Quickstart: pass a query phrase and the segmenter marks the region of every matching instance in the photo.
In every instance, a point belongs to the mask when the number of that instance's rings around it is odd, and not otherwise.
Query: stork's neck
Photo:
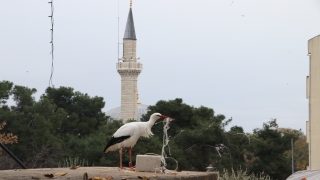
[[[154,125],[157,120],[156,118],[150,118],[148,122],[148,123],[150,127],[150,128]]]

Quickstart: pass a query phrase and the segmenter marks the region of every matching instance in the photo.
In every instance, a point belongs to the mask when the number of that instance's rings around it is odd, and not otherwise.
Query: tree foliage
[[[252,172],[260,172],[264,171],[265,172],[275,179],[286,179],[291,173],[291,157],[286,156],[286,152],[291,149],[291,137],[295,142],[299,137],[300,132],[296,130],[288,131],[285,129],[279,129],[275,119],[268,122],[263,124],[263,128],[254,130],[254,135],[260,140],[256,142],[254,151],[254,156],[258,157],[252,164],[250,168]]]
[[[102,97],[91,97],[87,94],[84,94],[78,91],[74,92],[73,88],[63,87],[58,88],[54,88],[48,87],[44,96],[46,98],[56,105],[55,112],[59,109],[63,109],[67,114],[67,121],[63,121],[59,131],[63,133],[69,133],[80,136],[87,135],[93,132],[99,128],[106,119],[105,115],[101,110],[105,104]]]
[[[183,169],[200,170],[205,170],[208,165],[212,161],[216,161],[218,166],[221,167],[223,163],[227,163],[230,159],[230,152],[225,151],[221,159],[216,146],[227,142],[224,132],[224,127],[232,120],[226,120],[224,115],[215,115],[213,109],[202,106],[198,108],[183,103],[182,99],[178,98],[174,100],[164,101],[158,101],[156,105],[149,107],[150,111],[143,117],[143,121],[147,121],[151,114],[155,112],[160,112],[176,119],[170,124],[169,134],[172,136],[170,146],[172,150],[172,154],[173,158],[177,159],[179,163],[179,167]],[[156,125],[152,128],[159,140],[162,139],[162,126]]]
[[[1,81],[0,84],[0,107],[2,104],[6,104],[6,103],[9,98],[13,84],[12,82],[6,81]]]
[[[1,81],[0,86],[0,122],[7,122],[6,126],[2,126],[2,133],[12,133],[19,137],[19,143],[8,145],[9,149],[29,168],[50,167],[56,167],[62,164],[67,159],[79,159],[85,164],[99,166],[118,166],[119,160],[117,151],[106,154],[102,152],[104,147],[115,131],[121,126],[123,122],[111,120],[101,111],[105,104],[102,97],[91,97],[87,94],[76,91],[70,87],[64,87],[54,88],[49,86],[39,100],[35,100],[34,95],[36,89],[15,85],[7,81]],[[279,128],[275,118],[263,124],[262,128],[257,128],[251,133],[246,133],[241,126],[235,125],[226,131],[226,126],[231,123],[233,119],[227,119],[223,114],[216,114],[214,110],[205,106],[195,107],[185,104],[181,98],[167,101],[161,100],[149,107],[148,113],[143,116],[142,121],[148,121],[151,114],[157,112],[176,118],[170,124],[168,135],[170,136],[169,147],[165,149],[168,156],[178,160],[179,169],[203,171],[209,166],[222,173],[226,170],[230,172],[234,169],[246,169],[245,172],[254,176],[263,173],[270,175],[271,179],[284,179],[291,174],[291,137],[295,142],[295,164],[296,170],[303,170],[308,162],[307,153],[307,147],[304,134],[297,130]],[[159,119],[152,129],[154,136],[150,138],[141,137],[133,149],[133,162],[137,154],[153,153],[161,154],[163,142],[163,122]],[[167,159],[168,169],[175,169],[176,165],[175,161]],[[15,106],[7,107],[6,102],[11,96],[16,103]],[[129,159],[128,153],[123,154],[124,165],[128,163]],[[5,165],[2,160],[7,159],[3,154],[0,158],[0,164]]]
[[[4,130],[15,134],[19,136],[19,145],[10,145],[10,149],[30,168],[41,167],[52,167],[57,165],[59,160],[69,156],[83,156],[83,151],[74,155],[75,148],[79,148],[87,140],[94,137],[99,138],[95,133],[105,124],[108,119],[101,110],[104,105],[102,97],[91,97],[86,94],[78,92],[74,92],[72,88],[61,87],[59,88],[48,88],[37,102],[33,96],[36,91],[36,89],[15,85],[8,94],[12,94],[16,105],[11,107],[3,106],[0,110],[0,115],[1,121],[6,121],[8,125]],[[99,142],[101,147],[106,142]],[[95,141],[90,141],[90,145]],[[97,160],[92,159],[92,163]],[[86,146],[87,149],[92,146]],[[77,142],[76,146],[73,142]],[[92,153],[90,154],[94,157]]]

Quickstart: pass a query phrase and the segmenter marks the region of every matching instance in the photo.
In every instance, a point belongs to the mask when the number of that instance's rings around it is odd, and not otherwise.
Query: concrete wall
[[[308,52],[310,56],[310,72],[308,80],[309,82],[309,114],[310,112],[309,118],[310,132],[311,130],[310,137],[310,168],[311,170],[320,169],[320,35],[313,38],[308,41]]]
[[[129,173],[123,170],[119,171],[118,167],[82,167],[78,170],[70,170],[70,168],[47,168],[31,169],[19,170],[15,169],[9,170],[0,170],[0,177],[2,177],[6,180],[13,180],[40,179],[45,179],[44,174],[52,174],[64,172],[69,172],[64,176],[58,176],[52,179],[69,180],[79,179],[77,180],[88,179],[84,178],[84,171],[90,178],[97,177],[101,177],[112,176],[114,180],[126,179],[135,180],[141,180],[141,176],[152,177],[149,179],[156,180],[215,180],[219,180],[219,174],[215,172],[202,172],[192,171],[170,172],[174,174],[166,174],[150,172],[139,172],[131,171],[135,173]]]

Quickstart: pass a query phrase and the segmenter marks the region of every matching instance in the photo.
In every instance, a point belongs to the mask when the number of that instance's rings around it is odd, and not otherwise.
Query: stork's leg
[[[119,149],[120,163],[120,168],[123,169],[122,162],[122,148]]]
[[[130,146],[129,153],[128,151],[130,159],[129,166],[132,170],[132,148]]]

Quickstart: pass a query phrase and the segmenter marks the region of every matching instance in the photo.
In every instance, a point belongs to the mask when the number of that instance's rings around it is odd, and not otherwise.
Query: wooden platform
[[[184,171],[180,172],[172,171],[167,171],[165,174],[149,172],[139,172],[127,170],[120,170],[115,167],[81,167],[76,169],[64,168],[54,168],[32,169],[4,170],[0,171],[0,180],[33,180],[31,179],[40,180],[48,179],[75,180],[86,180],[85,173],[88,175],[88,179],[92,178],[92,180],[96,177],[96,180],[107,180],[111,178],[111,176],[113,180],[148,180],[169,180],[173,179],[194,180],[218,180],[218,173],[208,172]]]

